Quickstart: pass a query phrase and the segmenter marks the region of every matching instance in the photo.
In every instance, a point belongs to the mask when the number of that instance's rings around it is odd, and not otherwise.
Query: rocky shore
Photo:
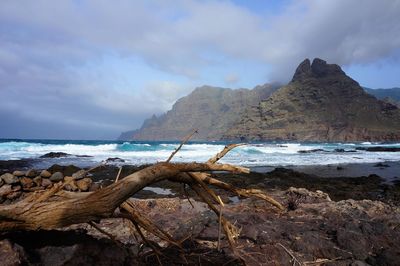
[[[286,206],[287,210],[282,213],[263,201],[251,199],[242,199],[220,190],[216,190],[226,204],[223,210],[224,216],[235,224],[241,232],[237,240],[237,253],[247,265],[397,265],[400,260],[400,213],[400,182],[386,183],[377,175],[350,178],[346,177],[327,178],[283,168],[278,168],[266,173],[253,173],[246,175],[215,173],[217,178],[238,187],[263,189]],[[112,234],[116,240],[111,240],[87,224],[76,225],[55,231],[23,232],[3,234],[0,241],[0,259],[6,265],[153,265],[158,263],[155,255],[138,243],[133,230],[121,220],[106,220],[100,222],[99,227]],[[222,251],[218,252],[216,248],[218,236],[218,218],[189,190],[190,204],[181,186],[170,182],[161,182],[136,194],[134,202],[137,209],[177,239],[183,239],[183,253],[154,238],[150,238],[166,248],[161,259],[165,265],[239,265],[243,263],[234,255],[223,238]],[[56,182],[63,182],[65,191],[92,191],[113,182],[119,170],[117,166],[108,165],[97,168],[89,174],[75,166],[64,166],[54,165],[47,169],[16,170],[19,165],[15,162],[2,167],[0,186],[2,204],[7,204],[35,191],[49,187]],[[121,178],[141,168],[127,165],[122,167]]]

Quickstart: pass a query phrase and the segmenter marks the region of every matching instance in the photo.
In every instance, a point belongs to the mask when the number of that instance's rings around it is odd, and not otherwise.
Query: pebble
[[[31,177],[32,178],[37,176],[38,174],[36,170],[32,169],[28,171],[27,171],[25,175],[28,177]]]
[[[51,177],[51,173],[50,172],[46,170],[42,170],[40,174],[41,177],[46,178],[50,178]]]
[[[52,174],[50,178],[50,181],[57,182],[62,181],[64,177],[63,173],[59,172],[56,172]]]
[[[86,174],[86,171],[84,170],[80,170],[76,172],[71,176],[76,180],[79,180],[85,178]]]
[[[13,172],[13,175],[19,177],[21,177],[25,175],[25,172],[16,170],[16,171]]]
[[[18,183],[19,181],[18,177],[15,176],[9,173],[6,173],[2,175],[1,174],[0,179],[1,179],[7,184],[11,184]]]

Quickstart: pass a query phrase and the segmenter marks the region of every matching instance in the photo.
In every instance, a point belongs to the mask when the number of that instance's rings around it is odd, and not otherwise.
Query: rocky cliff
[[[194,129],[198,129],[198,133],[192,138],[195,140],[217,140],[240,118],[240,114],[249,106],[255,106],[262,100],[270,96],[278,87],[278,85],[264,84],[266,85],[258,86],[251,90],[245,89],[240,89],[234,90],[230,89],[207,86],[200,87],[196,89],[189,95],[180,99],[173,105],[172,109],[165,114],[159,117],[154,116],[149,119],[145,120],[141,128],[132,134],[132,139],[137,140],[180,140],[186,135]]]
[[[364,140],[385,141],[400,140],[400,109],[393,105],[379,100],[365,92],[358,83],[346,75],[337,64],[328,64],[320,59],[315,59],[312,63],[307,59],[298,66],[291,82],[277,91],[268,98],[260,102],[258,106],[249,109],[242,117],[240,121],[224,134],[223,139],[233,140],[237,139],[248,140],[291,140],[314,141],[360,141]]]
[[[312,63],[307,58],[298,67],[291,82],[283,87],[267,84],[262,86],[258,86],[252,90],[242,89],[235,90],[205,86],[196,89],[189,95],[178,100],[170,111],[159,117],[154,116],[144,122],[142,127],[138,130],[124,135],[134,140],[179,140],[197,127],[199,131],[194,140],[239,140],[246,141],[269,140],[330,141],[389,141],[400,140],[400,109],[389,101],[382,101],[369,94],[355,81],[346,75],[338,65],[328,64],[320,59],[314,59]]]

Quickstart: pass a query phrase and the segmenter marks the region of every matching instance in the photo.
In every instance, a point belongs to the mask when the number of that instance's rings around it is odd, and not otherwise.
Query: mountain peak
[[[299,81],[300,81],[306,78],[310,78],[312,77],[316,78],[323,77],[331,75],[345,75],[345,74],[342,70],[339,65],[333,64],[328,64],[326,61],[319,58],[315,58],[311,64],[309,59],[307,58],[298,66],[292,79],[292,82]]]

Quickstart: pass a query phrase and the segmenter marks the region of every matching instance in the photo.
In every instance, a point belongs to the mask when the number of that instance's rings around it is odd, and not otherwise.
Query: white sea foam
[[[372,163],[386,161],[400,161],[400,153],[392,152],[369,152],[360,150],[354,151],[354,146],[370,147],[378,145],[375,143],[364,142],[359,144],[351,143],[267,143],[253,144],[239,147],[235,149],[223,158],[222,162],[251,166],[322,165],[344,163]],[[138,164],[152,163],[166,160],[174,149],[180,144],[176,143],[129,143],[131,142],[117,143],[85,144],[72,142],[64,144],[58,144],[53,142],[49,144],[30,142],[21,142],[12,141],[8,142],[0,142],[0,159],[5,160],[27,158],[37,158],[42,155],[49,152],[63,152],[75,155],[87,155],[91,158],[65,158],[55,159],[59,163],[76,163],[72,160],[81,161],[86,161],[92,163],[102,161],[110,157],[118,157],[124,159],[127,163]],[[224,145],[219,143],[196,143],[194,144],[186,144],[182,148],[175,156],[173,160],[178,162],[205,161],[212,156],[223,149]],[[387,146],[400,147],[400,143],[396,144],[379,144],[381,146]],[[335,152],[335,149],[353,150],[354,152]],[[309,153],[299,153],[299,151],[310,151]],[[312,151],[313,150],[323,150],[321,151]]]

